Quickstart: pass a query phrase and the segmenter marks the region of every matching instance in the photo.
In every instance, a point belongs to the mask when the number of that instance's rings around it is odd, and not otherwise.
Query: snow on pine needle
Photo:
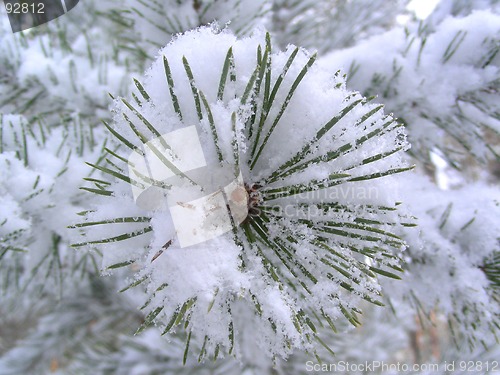
[[[413,156],[423,162],[430,163],[431,152],[439,154],[452,167],[459,170],[463,169],[467,159],[485,163],[499,160],[498,145],[500,140],[499,103],[498,93],[500,89],[500,15],[486,11],[477,11],[465,17],[449,17],[433,28],[426,24],[414,25],[407,28],[400,27],[373,37],[351,48],[333,52],[323,58],[321,63],[330,66],[332,70],[341,67],[349,70],[348,85],[356,88],[366,95],[379,94],[386,107],[401,116],[401,121],[406,123]]]
[[[155,52],[169,42],[173,36],[184,31],[207,25],[215,20],[221,25],[227,26],[237,35],[247,35],[256,27],[261,27],[269,23],[271,15],[272,1],[268,0],[241,0],[237,1],[221,0],[188,0],[184,1],[170,0],[161,1],[151,0],[111,0],[107,4],[108,8],[101,13],[102,17],[114,23],[119,27],[127,26],[117,36],[120,40],[120,44],[137,56],[136,60],[150,64]]]
[[[23,115],[0,114],[0,270],[1,276],[0,287],[6,295],[18,297],[21,290],[37,295],[42,291],[45,297],[63,294],[63,285],[69,275],[86,270],[97,272],[96,263],[90,253],[76,253],[69,247],[72,231],[67,230],[67,223],[75,220],[77,212],[89,205],[88,200],[91,196],[78,189],[83,178],[90,178],[93,173],[85,168],[83,160],[99,159],[101,146],[97,140],[104,138],[102,129],[95,129],[78,117],[64,121],[60,126],[54,127],[49,126],[42,120],[30,124]]]
[[[396,174],[412,169],[403,161],[403,153],[408,147],[402,125],[358,93],[345,90],[345,78],[339,73],[332,75],[315,65],[316,55],[290,45],[286,51],[274,51],[269,35],[259,32],[248,38],[238,40],[232,33],[208,27],[182,34],[162,50],[143,81],[135,80],[132,98],[116,98],[114,125],[106,124],[115,141],[102,162],[91,166],[102,173],[87,190],[97,194],[101,202],[87,213],[85,221],[75,225],[85,237],[72,246],[102,251],[104,271],[128,265],[138,273],[125,290],[145,284],[149,298],[142,308],[148,315],[139,331],[154,323],[166,334],[184,330],[186,341],[184,360],[192,353],[200,359],[226,354],[240,356],[242,340],[239,334],[251,320],[253,333],[268,355],[286,357],[295,347],[313,352],[316,345],[326,346],[317,327],[334,327],[338,318],[359,326],[362,301],[383,305],[378,276],[400,278],[399,256],[406,243],[394,233],[406,223],[395,202]]]
[[[480,182],[445,191],[436,191],[434,184],[425,176],[413,175],[402,183],[407,184],[408,188],[402,188],[406,195],[405,201],[411,211],[418,217],[419,231],[409,231],[405,236],[408,246],[406,254],[412,260],[406,264],[404,282],[386,286],[385,290],[390,297],[392,306],[400,306],[404,299],[418,307],[419,320],[432,315],[431,311],[437,310],[447,318],[453,340],[457,347],[478,348],[488,347],[492,343],[497,343],[500,324],[500,227],[494,223],[500,215],[500,204],[498,200],[498,189]],[[425,325],[425,318],[421,323]]]

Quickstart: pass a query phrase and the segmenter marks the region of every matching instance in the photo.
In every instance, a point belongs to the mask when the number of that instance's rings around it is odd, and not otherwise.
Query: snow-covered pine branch
[[[411,153],[418,159],[430,164],[430,151],[437,152],[452,165],[459,169],[468,155],[480,161],[497,160],[500,129],[498,114],[500,110],[498,96],[500,81],[499,55],[500,41],[500,16],[487,11],[478,11],[464,18],[447,18],[430,34],[426,32],[425,25],[421,24],[417,30],[398,28],[367,40],[350,49],[336,51],[323,58],[322,63],[334,70],[341,66],[348,71],[348,85],[360,90],[366,95],[379,95],[382,102],[406,124],[413,147]]]
[[[223,0],[189,0],[185,1],[169,0],[162,1],[146,0],[107,0],[108,9],[100,14],[103,18],[111,20],[120,26],[126,25],[126,29],[116,37],[120,38],[120,45],[135,54],[139,60],[149,65],[159,49],[165,46],[177,34],[209,24],[215,21],[222,27],[227,26],[237,35],[248,35],[254,28],[265,26],[269,20],[272,4],[271,0],[241,0],[237,1]]]
[[[45,32],[34,29],[31,33],[11,34],[7,17],[0,19],[0,104],[3,113],[22,113],[30,123],[41,119],[50,126],[59,124],[77,116],[89,119],[93,126],[99,122],[99,118],[109,118],[109,101],[108,92],[124,94],[127,87],[125,78],[132,67],[136,68],[129,52],[114,45],[115,34],[120,32],[113,23],[97,16],[92,0],[77,16],[71,12],[64,18],[65,22],[57,20],[44,26]]]
[[[138,81],[132,99],[117,99],[114,126],[108,126],[120,150],[108,156],[109,162],[92,166],[110,179],[103,190],[94,189],[101,197],[99,203],[78,226],[87,236],[74,247],[100,248],[103,255],[103,269],[110,270],[132,264],[139,270],[130,287],[146,283],[150,298],[143,308],[148,314],[145,325],[156,323],[164,334],[186,329],[186,352],[197,350],[196,356],[217,356],[224,353],[240,356],[240,334],[251,320],[252,331],[260,337],[260,345],[269,355],[286,357],[294,347],[312,351],[316,345],[328,346],[317,332],[316,325],[331,325],[342,316],[357,327],[360,301],[382,305],[377,275],[399,278],[399,253],[406,245],[394,232],[395,227],[413,224],[400,218],[392,186],[397,181],[393,175],[412,169],[401,158],[408,145],[400,124],[358,93],[346,91],[344,78],[339,74],[330,74],[315,65],[316,56],[291,46],[284,52],[274,50],[269,36],[261,33],[239,40],[231,33],[210,28],[201,28],[178,37],[164,49],[148,71],[143,84]],[[139,168],[144,152],[152,151],[167,168],[194,183],[200,175],[185,174],[159,155],[174,146],[173,132],[195,126],[209,173],[216,173],[221,168],[236,168],[235,179],[240,171],[247,195],[244,221],[221,236],[187,247],[182,244],[183,225],[176,226],[170,213],[163,208],[176,188]],[[144,183],[159,187],[166,196],[147,209],[134,201],[131,188],[144,189]],[[185,200],[180,206],[189,208],[192,204]],[[175,155],[184,150],[172,148]]]
[[[432,310],[446,316],[449,322],[455,344],[463,350],[494,346],[499,334],[500,318],[500,293],[498,276],[500,272],[499,254],[500,228],[495,223],[500,214],[500,202],[498,198],[498,189],[480,182],[450,191],[440,191],[424,176],[415,175],[407,179],[402,183],[405,201],[410,207],[411,212],[418,217],[418,227],[407,231],[404,237],[408,241],[407,261],[404,282],[386,287],[389,295],[399,307],[402,298],[421,309],[424,316],[428,316]],[[411,188],[403,188],[407,183]]]
[[[394,24],[406,1],[224,1],[81,0],[76,9],[55,21],[21,34],[12,35],[2,6],[0,13],[0,374],[54,373],[165,374],[301,374],[307,361],[363,363],[367,361],[438,362],[448,362],[497,360],[499,268],[496,189],[486,184],[497,181],[498,147],[498,0],[442,0],[433,15],[419,26],[411,19],[406,32]],[[216,176],[219,161],[234,168],[234,155],[239,155],[244,189],[227,203],[243,202],[251,217],[231,232],[203,244],[180,248],[180,236],[194,225],[175,226],[168,210],[141,208],[142,187],[151,185],[141,166],[131,167],[129,156],[161,146],[162,142],[143,145],[142,141],[183,127],[195,128],[209,165],[202,177]],[[396,176],[380,176],[401,169],[401,148],[407,147],[397,124],[370,99],[349,110],[319,141],[272,176],[281,161],[299,150],[344,107],[363,97],[346,89],[339,67],[347,73],[348,89],[360,89],[363,96],[375,95],[403,120],[412,138],[412,160],[434,169],[437,183],[408,175],[397,189]],[[176,33],[215,21],[240,37],[250,34],[255,25],[265,25],[272,32],[273,48],[262,33],[240,41],[230,34],[189,33],[164,49],[143,80],[143,71]],[[280,52],[289,43],[333,54],[314,63],[311,53],[292,47]],[[115,122],[110,120],[108,91],[117,96]],[[324,189],[292,194],[329,182],[340,184]],[[275,127],[255,163],[247,161],[257,155],[275,121]],[[171,323],[176,334],[161,335]],[[235,354],[214,362],[207,360],[228,353]],[[387,305],[382,308],[368,301],[371,297]],[[377,178],[344,182],[365,175]],[[99,269],[114,275],[98,278]],[[449,163],[441,168],[436,154]],[[68,245],[87,243],[72,250]],[[85,168],[84,160],[97,168]],[[401,242],[409,247],[401,254]],[[471,179],[483,180],[468,186]]]
[[[0,157],[1,173],[0,186],[2,209],[0,213],[0,266],[3,276],[0,281],[4,289],[15,294],[21,289],[29,287],[32,292],[45,289],[45,293],[62,294],[64,280],[79,267],[82,273],[86,268],[95,273],[93,255],[84,253],[76,253],[69,248],[69,231],[66,226],[77,217],[76,213],[88,206],[89,196],[78,189],[83,178],[91,178],[92,174],[83,166],[84,160],[98,160],[103,146],[99,139],[103,137],[102,129],[94,129],[80,121],[70,122],[58,127],[48,127],[41,121],[31,125],[22,115],[0,115]]]
[[[313,50],[317,49],[322,54],[338,49],[350,46],[363,39],[383,32],[396,25],[396,17],[405,13],[405,9],[408,0],[297,0],[273,0],[274,9],[272,29],[279,44],[284,48],[290,43],[302,46]]]

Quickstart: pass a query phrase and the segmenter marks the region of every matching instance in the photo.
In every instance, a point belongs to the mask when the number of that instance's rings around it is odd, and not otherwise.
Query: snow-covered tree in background
[[[0,374],[194,374],[295,374],[307,372],[306,362],[450,363],[468,359],[491,365],[500,357],[500,254],[498,170],[500,103],[500,17],[497,1],[443,0],[427,20],[418,22],[405,8],[406,1],[141,1],[86,1],[58,20],[20,34],[11,34],[5,13],[1,13],[0,62]],[[141,205],[135,192],[154,185],[164,192],[173,187],[144,175],[137,163],[149,150],[168,155],[168,133],[188,127],[194,128],[211,172],[228,168],[241,178],[242,191],[227,202],[229,208],[241,202],[245,217],[226,234],[194,246],[182,247],[169,210]],[[180,173],[182,181],[205,176]],[[167,158],[160,159],[164,165],[175,169]]]

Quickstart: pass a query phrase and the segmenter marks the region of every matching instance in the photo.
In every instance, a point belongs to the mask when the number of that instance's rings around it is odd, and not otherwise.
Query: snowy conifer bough
[[[95,139],[103,138],[103,132],[81,122],[67,122],[57,127],[48,127],[41,121],[32,127],[22,115],[5,115],[0,112],[0,203],[2,208],[0,212],[0,271],[2,275],[0,287],[18,297],[19,289],[30,290],[48,289],[62,294],[62,285],[68,269],[75,273],[78,268],[85,269],[93,262],[88,254],[76,254],[69,246],[67,223],[77,217],[76,212],[89,205],[81,200],[91,196],[83,196],[78,187],[88,172],[82,166],[84,158],[98,159],[101,150]],[[33,289],[27,289],[29,283]]]
[[[264,26],[269,18],[272,0],[241,0],[237,1],[223,0],[187,0],[183,1],[173,0],[158,1],[154,0],[109,0],[109,8],[101,13],[104,19],[110,20],[120,27],[126,26],[121,33],[116,34],[120,41],[120,45],[136,55],[137,60],[151,62],[155,52],[169,42],[175,34],[209,24],[215,20],[222,25],[230,25],[231,30],[237,35],[248,35],[256,26]]]
[[[387,293],[396,306],[400,306],[400,299],[407,299],[413,302],[426,316],[434,309],[446,315],[453,339],[457,347],[463,346],[472,350],[476,347],[486,348],[498,341],[498,328],[500,324],[500,309],[499,276],[500,254],[498,248],[500,229],[494,222],[500,215],[500,206],[498,200],[498,189],[483,183],[471,184],[462,188],[444,192],[432,190],[429,181],[424,177],[416,175],[405,180],[413,189],[402,189],[409,195],[405,201],[411,206],[411,210],[418,218],[420,232],[418,236],[408,234],[405,238],[408,244],[407,256],[412,258],[407,264],[404,282],[386,287]]]
[[[314,65],[316,56],[292,46],[283,52],[272,50],[269,34],[259,33],[239,41],[232,33],[203,28],[179,36],[160,52],[160,57],[147,72],[143,84],[136,80],[132,99],[117,99],[114,126],[107,125],[116,142],[101,163],[92,166],[103,174],[87,189],[99,195],[101,202],[86,215],[86,221],[75,225],[86,237],[75,247],[99,248],[103,255],[103,270],[132,265],[138,275],[126,289],[145,284],[150,298],[142,308],[148,313],[143,328],[155,322],[164,334],[186,330],[185,360],[193,352],[201,359],[225,353],[241,356],[243,341],[256,340],[269,355],[286,357],[294,348],[312,351],[318,343],[325,346],[318,327],[335,327],[335,320],[345,318],[357,327],[362,300],[382,306],[378,276],[399,278],[399,255],[406,245],[395,233],[406,222],[398,212],[394,194],[395,174],[411,169],[401,158],[408,145],[401,125],[359,93],[346,91],[344,77],[327,73]],[[162,168],[175,177],[159,178]],[[214,177],[209,191],[207,175]],[[178,215],[192,209],[192,216]],[[216,215],[225,211],[225,221]],[[199,201],[204,199],[204,205],[200,212]],[[200,232],[208,237],[199,241]]]
[[[500,108],[497,96],[500,88],[500,15],[487,11],[477,11],[463,18],[449,17],[433,29],[426,25],[414,26],[409,29],[395,28],[388,32],[371,38],[350,49],[334,51],[321,61],[332,70],[341,67],[349,70],[349,84],[366,94],[379,93],[387,108],[399,114],[407,125],[410,140],[413,146],[412,153],[418,160],[428,162],[431,152],[438,154],[456,169],[461,170],[468,156],[480,162],[499,159],[497,147],[500,140],[500,125],[498,119]],[[374,59],[379,63],[373,64]]]

